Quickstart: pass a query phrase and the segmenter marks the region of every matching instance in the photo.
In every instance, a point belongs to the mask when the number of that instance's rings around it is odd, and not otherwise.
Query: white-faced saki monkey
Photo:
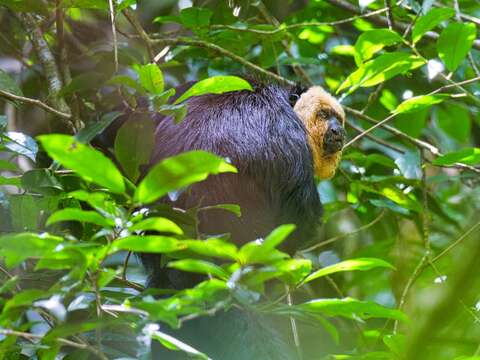
[[[171,156],[190,150],[205,150],[229,159],[239,172],[212,176],[182,192],[175,200],[169,198],[164,200],[177,208],[186,209],[221,204],[239,204],[241,209],[241,217],[222,209],[199,212],[199,232],[208,235],[231,233],[230,241],[240,244],[264,237],[281,224],[296,224],[296,230],[284,244],[283,250],[292,253],[299,245],[299,241],[312,240],[321,217],[322,207],[314,178],[326,179],[333,176],[339,162],[345,137],[343,126],[345,115],[341,105],[318,85],[308,89],[253,82],[254,91],[238,91],[221,94],[211,94],[194,97],[187,100],[188,112],[183,121],[176,123],[172,118],[158,116],[155,147],[151,165]],[[297,358],[289,340],[285,340],[262,317],[232,310],[223,313],[186,322],[180,331],[171,334],[206,353],[214,360],[289,360]],[[150,272],[150,287],[182,289],[194,285],[198,279],[191,273],[182,273],[165,267],[159,256],[142,254],[142,261]],[[182,359],[187,357],[178,353],[159,349],[156,359]]]

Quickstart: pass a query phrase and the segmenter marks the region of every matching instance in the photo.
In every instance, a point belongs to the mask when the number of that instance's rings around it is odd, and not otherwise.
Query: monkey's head
[[[306,127],[309,145],[313,156],[314,170],[315,174],[321,179],[326,179],[330,178],[334,175],[340,160],[345,138],[345,131],[343,127],[345,120],[345,114],[343,109],[336,99],[319,86],[314,86],[296,96],[294,110]],[[296,94],[292,94],[294,98]]]

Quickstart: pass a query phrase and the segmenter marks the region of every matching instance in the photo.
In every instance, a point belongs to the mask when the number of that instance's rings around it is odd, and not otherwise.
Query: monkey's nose
[[[329,155],[339,151],[342,149],[346,135],[344,128],[340,124],[337,119],[328,121],[328,126],[323,143],[323,149],[325,154]]]

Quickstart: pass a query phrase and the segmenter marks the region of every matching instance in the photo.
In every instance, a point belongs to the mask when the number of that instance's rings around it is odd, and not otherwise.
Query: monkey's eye
[[[330,118],[333,115],[331,111],[327,109],[321,109],[317,114],[317,116],[324,120],[326,120]]]
[[[289,95],[289,102],[292,107],[294,106],[299,99],[301,97],[297,94],[293,93]]]

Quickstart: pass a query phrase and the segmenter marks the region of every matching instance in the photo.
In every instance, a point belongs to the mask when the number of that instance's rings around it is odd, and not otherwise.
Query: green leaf
[[[74,221],[90,223],[109,228],[115,225],[114,221],[105,217],[94,211],[88,211],[75,208],[68,208],[57,211],[48,218],[46,225],[48,226],[54,223],[65,221]]]
[[[35,162],[38,150],[38,146],[34,139],[33,140],[30,136],[23,133],[10,131],[4,135],[7,141],[4,145],[8,150],[27,157],[28,158]]]
[[[220,239],[211,238],[213,239],[201,240],[183,240],[182,242],[186,247],[190,251],[200,255],[212,257],[223,258],[234,260],[237,260],[237,247],[233,244]]]
[[[63,190],[62,186],[55,176],[52,170],[42,168],[44,169],[35,169],[25,172],[22,176],[22,187],[26,190],[36,193],[45,194],[54,194],[58,193]]]
[[[112,161],[100,152],[86,145],[81,143],[72,136],[56,134],[44,135],[38,137],[44,148],[51,157],[62,165],[77,172],[81,177],[87,181],[96,183],[107,188],[114,193],[123,193],[125,189],[123,178],[121,174]]]
[[[298,305],[294,305],[292,309],[310,313],[322,313],[328,316],[341,316],[352,319],[361,318],[361,319],[378,318],[388,318],[402,321],[406,321],[407,319],[406,315],[401,311],[387,308],[370,301],[362,301],[347,297],[342,299],[317,299]]]
[[[472,23],[452,23],[446,28],[441,33],[437,43],[437,49],[440,57],[448,70],[452,72],[455,71],[469,52],[476,37],[476,26]]]
[[[63,96],[70,95],[77,92],[86,94],[90,94],[93,89],[97,89],[101,87],[106,79],[106,77],[103,73],[95,72],[91,71],[82,73],[76,76],[65,86],[59,91],[59,96]]]
[[[0,185],[10,185],[20,187],[21,185],[21,181],[20,177],[8,177],[0,176]]]
[[[14,171],[18,170],[18,166],[13,162],[1,159],[0,160],[0,170],[7,170]]]
[[[0,69],[0,90],[3,90],[12,94],[19,96],[23,96],[23,94],[21,90],[18,86],[16,82],[4,71]],[[1,2],[0,0],[0,4],[1,6]]]
[[[207,8],[192,7],[188,7],[181,10],[180,15],[180,19],[183,25],[188,28],[203,27],[210,25],[210,20],[213,14],[211,10]]]
[[[431,161],[435,165],[444,165],[446,166],[453,165],[458,162],[469,165],[480,165],[480,148],[475,148],[471,147],[467,148],[457,151],[448,153]]]
[[[243,264],[257,263],[266,263],[282,258],[284,254],[274,250],[279,244],[286,240],[289,235],[295,230],[295,225],[291,224],[285,224],[287,225],[282,225],[273,230],[263,241],[261,239],[250,242],[241,247],[239,254],[240,260]]]
[[[412,31],[412,38],[413,44],[420,40],[425,33],[431,30],[444,21],[452,17],[455,13],[454,9],[450,8],[433,8],[425,15],[419,18],[415,24]]]
[[[107,85],[122,85],[130,88],[135,90],[141,94],[145,94],[145,91],[143,87],[134,80],[134,79],[127,75],[115,75],[106,82]]]
[[[454,139],[460,142],[465,142],[469,139],[471,132],[471,121],[468,108],[459,104],[450,102],[436,109],[436,117],[438,125],[444,132]]]
[[[364,32],[359,37],[355,45],[355,61],[358,67],[364,62],[372,57],[376,53],[382,49],[386,46],[393,45],[402,41],[402,37],[394,31],[387,29],[378,29]]]
[[[116,158],[131,181],[136,182],[140,175],[140,167],[149,163],[154,144],[155,125],[150,113],[141,115],[136,113],[128,119],[121,127],[118,131],[115,139],[114,148]]]
[[[395,161],[395,163],[402,174],[406,179],[421,179],[422,175],[421,162],[420,155],[418,151],[406,151],[405,153],[400,155]]]
[[[347,88],[350,88],[348,93],[351,93],[360,87],[368,87],[376,85],[385,81],[395,76],[422,66],[425,62],[421,58],[408,53],[398,52],[393,52],[380,55],[376,58],[365,63],[357,70],[348,76],[347,78],[340,86],[337,90],[337,93]]]
[[[135,194],[135,200],[141,203],[150,203],[167,194],[167,193],[206,179],[209,175],[227,172],[237,172],[236,168],[232,165],[228,163],[222,158],[210,153],[203,151],[190,151],[165,159],[153,167],[136,189]]]
[[[12,267],[17,265],[27,258],[38,258],[50,253],[63,241],[63,238],[44,233],[39,235],[34,233],[18,233],[16,234],[8,234],[0,237],[0,256],[5,257],[5,262],[8,267]]]
[[[241,217],[241,209],[239,205],[235,204],[217,204],[219,205],[214,205],[202,207],[198,210],[204,211],[202,210],[215,210],[219,209],[228,211],[234,214],[238,217]]]
[[[416,112],[425,108],[428,108],[434,105],[442,102],[450,96],[447,94],[437,94],[435,95],[424,95],[411,98],[404,101],[396,108],[393,112],[397,114],[408,113]]]
[[[253,91],[252,86],[245,80],[241,78],[234,76],[215,76],[210,78],[202,80],[196,83],[190,88],[181,96],[175,101],[176,104],[184,101],[191,97],[205,94],[209,93],[216,94],[235,91],[246,90]]]
[[[178,235],[182,235],[183,231],[177,224],[170,220],[166,218],[160,217],[152,217],[140,221],[140,222],[136,223],[129,228],[130,231],[154,231],[161,232],[170,233]]]
[[[154,94],[161,94],[164,90],[164,82],[163,75],[158,65],[154,64],[146,64],[148,65],[139,66],[137,70],[139,77],[140,83],[149,93]]]
[[[107,0],[64,0],[64,6],[69,7],[85,9],[96,9],[107,10],[109,9],[109,5]]]
[[[179,340],[165,333],[159,331],[155,331],[151,334],[151,338],[160,342],[164,346],[170,349],[175,350],[180,350],[184,352],[193,358],[201,360],[209,360],[210,358],[206,355],[200,352],[194,348]]]
[[[318,278],[329,275],[334,273],[350,271],[365,271],[376,268],[380,267],[394,269],[392,265],[385,261],[380,259],[374,258],[358,258],[344,261],[334,264],[318,270],[314,272],[307,277],[304,282],[306,283]]]
[[[120,250],[125,250],[137,252],[154,253],[167,253],[181,250],[186,248],[185,244],[174,238],[166,236],[148,235],[142,236],[132,235],[116,240],[113,244],[113,252]]]
[[[7,7],[14,11],[22,12],[37,13],[46,16],[48,15],[48,9],[45,3],[37,0],[0,0],[0,6],[2,5]]]
[[[102,133],[115,119],[116,119],[123,114],[117,111],[113,111],[115,112],[110,112],[103,115],[100,120],[91,122],[84,128],[79,131],[75,136],[77,140],[81,142],[86,144],[93,140],[97,135]]]
[[[221,279],[228,280],[229,274],[219,266],[213,263],[207,261],[194,259],[185,259],[183,260],[174,261],[168,263],[168,267],[173,268],[184,271],[216,276]]]

